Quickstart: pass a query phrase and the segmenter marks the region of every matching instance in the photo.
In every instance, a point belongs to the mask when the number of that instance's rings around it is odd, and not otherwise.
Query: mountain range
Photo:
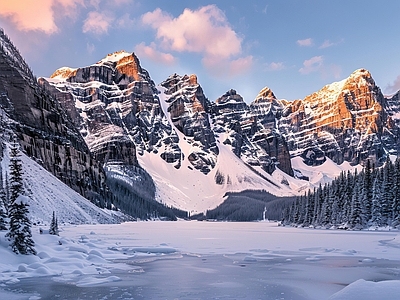
[[[16,135],[24,153],[71,188],[96,205],[110,210],[118,209],[134,217],[166,216],[171,217],[202,212],[216,207],[225,201],[227,192],[240,192],[246,190],[261,190],[276,197],[289,197],[302,194],[309,189],[330,181],[344,170],[351,170],[369,160],[377,167],[381,166],[388,156],[397,156],[399,149],[400,107],[399,102],[400,92],[390,96],[384,96],[368,71],[364,69],[357,70],[344,80],[330,84],[303,99],[288,101],[277,98],[269,87],[263,88],[251,103],[232,88],[213,102],[208,99],[196,75],[172,75],[156,85],[135,54],[122,51],[112,53],[92,65],[79,68],[64,67],[57,70],[48,78],[36,78],[5,33],[0,31],[0,101],[2,116],[3,144]]]

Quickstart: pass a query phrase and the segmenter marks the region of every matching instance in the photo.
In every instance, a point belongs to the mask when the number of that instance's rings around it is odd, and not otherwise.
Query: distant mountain
[[[278,126],[280,131],[285,136],[292,156],[300,155],[308,165],[318,165],[324,162],[327,157],[340,164],[346,161],[354,165],[364,163],[368,158],[377,166],[381,166],[388,154],[397,155],[399,143],[399,128],[396,124],[397,114],[400,105],[395,98],[385,98],[367,70],[359,69],[354,72],[346,79],[326,86],[319,91],[308,96],[302,100],[297,100],[286,105],[280,111],[278,119]]]
[[[249,190],[264,190],[269,193],[268,201],[275,197],[291,197],[331,180],[343,170],[349,170],[369,159],[377,166],[382,165],[388,155],[398,155],[400,115],[399,93],[389,97],[384,96],[368,71],[364,69],[357,70],[346,79],[326,86],[302,100],[289,101],[281,100],[267,87],[261,90],[252,102],[246,101],[233,88],[214,101],[209,100],[195,75],[171,75],[157,86],[134,53],[122,51],[112,53],[94,64],[79,68],[62,67],[49,78],[35,79],[30,70],[8,38],[1,32],[0,72],[0,105],[13,122],[7,125],[10,131],[17,134],[26,154],[42,163],[45,168],[87,198],[103,207],[116,207],[134,216],[150,217],[186,215],[175,207],[194,214],[215,208],[225,200],[224,195]]]
[[[197,212],[212,208],[221,203],[226,192],[231,191],[235,192],[247,189],[264,189],[276,196],[291,196],[301,193],[308,188],[330,180],[351,165],[363,164],[368,158],[377,166],[381,165],[388,154],[397,155],[398,139],[397,115],[400,110],[395,95],[391,98],[384,98],[369,72],[363,69],[357,70],[346,79],[327,86],[304,99],[291,102],[277,99],[272,90],[265,87],[249,105],[234,89],[228,91],[214,102],[207,99],[196,75],[183,75],[173,74],[157,87],[146,70],[142,68],[136,54],[120,51],[109,55],[91,66],[75,69],[65,67],[55,71],[51,78],[42,78],[38,81],[59,101],[79,129],[94,157],[109,170],[114,170],[116,164],[141,166],[150,176],[154,182],[156,191],[154,196],[159,202],[193,212]],[[328,160],[336,164],[334,173],[313,168],[326,164]],[[126,172],[125,178],[132,177]]]

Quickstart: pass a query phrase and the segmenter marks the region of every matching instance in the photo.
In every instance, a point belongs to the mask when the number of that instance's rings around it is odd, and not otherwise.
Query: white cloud
[[[314,72],[319,71],[321,67],[323,64],[323,57],[321,56],[315,56],[307,60],[306,59],[303,63],[303,67],[299,69],[299,72],[303,74],[308,74]]]
[[[156,45],[153,43],[149,46],[145,45],[145,43],[141,43],[135,47],[135,53],[140,57],[145,57],[155,62],[167,65],[171,65],[175,63],[176,59],[172,54],[166,53],[161,52],[156,49]]]
[[[300,46],[303,47],[308,47],[313,46],[314,43],[312,38],[308,38],[307,39],[299,40],[298,39],[296,43]]]
[[[207,5],[196,10],[186,9],[176,18],[158,8],[152,12],[145,13],[141,19],[143,24],[150,26],[156,30],[156,39],[162,49],[169,51],[199,53],[202,57],[202,61],[205,67],[211,70],[218,67],[236,74],[242,70],[247,70],[252,63],[253,59],[251,56],[241,57],[242,53],[242,39],[233,29],[229,23],[224,13],[215,5]]]
[[[266,69],[269,71],[277,71],[285,69],[285,66],[283,62],[272,62],[266,65]]]
[[[389,93],[395,93],[399,91],[400,89],[400,74],[394,81],[393,83],[388,85],[385,89],[386,92]]]
[[[223,12],[214,5],[209,5],[194,11],[186,8],[181,15],[176,18],[171,17],[170,15],[158,9],[143,15],[142,20],[144,24],[152,26],[157,32],[156,37],[162,41],[162,45],[167,49],[183,52],[183,51],[203,53],[208,56],[217,56],[221,58],[228,58],[241,52],[241,40],[235,32],[230,26]]]
[[[100,35],[108,33],[109,28],[110,28],[113,21],[114,21],[114,17],[107,13],[108,12],[103,12],[101,13],[96,11],[92,11],[88,13],[87,17],[84,22],[82,29],[84,33],[92,33],[96,35]]]

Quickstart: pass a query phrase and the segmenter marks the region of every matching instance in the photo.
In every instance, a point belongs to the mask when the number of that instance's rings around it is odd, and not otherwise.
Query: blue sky
[[[105,0],[9,0],[0,2],[0,25],[12,39],[37,76],[50,76],[55,69],[64,66],[77,67],[89,65],[96,62],[109,53],[124,49],[137,54],[143,67],[148,70],[155,82],[159,83],[173,73],[184,74],[196,74],[208,98],[213,101],[232,87],[250,103],[264,86],[270,87],[277,97],[291,100],[303,98],[327,84],[348,77],[355,69],[367,68],[384,93],[389,94],[400,89],[400,39],[398,35],[400,24],[400,1],[394,0],[373,1],[365,0],[343,0],[329,1],[317,0],[225,1]]]

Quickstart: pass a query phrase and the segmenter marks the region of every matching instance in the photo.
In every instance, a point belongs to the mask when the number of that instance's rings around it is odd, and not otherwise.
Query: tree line
[[[368,159],[365,166],[361,172],[342,172],[339,177],[324,186],[320,185],[312,191],[310,191],[304,195],[299,197],[289,206],[284,209],[282,219],[282,225],[288,225],[306,227],[336,228],[343,229],[387,228],[400,228],[400,161],[399,157],[394,163],[388,157],[383,167],[375,168]]]

